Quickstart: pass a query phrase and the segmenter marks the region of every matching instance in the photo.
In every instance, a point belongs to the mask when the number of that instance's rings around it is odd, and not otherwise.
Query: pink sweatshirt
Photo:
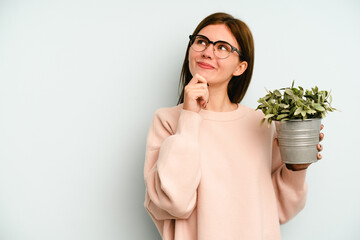
[[[269,129],[265,123],[261,128],[259,123],[263,117],[262,111],[256,111],[240,104],[236,110],[228,112],[215,112],[202,109],[198,114],[194,112],[183,109],[183,103],[177,106],[168,108],[161,108],[156,111],[147,137],[146,154],[144,173],[146,190],[144,206],[149,213],[164,240],[265,240],[281,239],[280,232],[280,225],[293,217],[304,207],[307,190],[307,185],[305,181],[306,170],[298,171],[289,171],[281,161],[278,147],[274,144],[275,132],[274,123]]]

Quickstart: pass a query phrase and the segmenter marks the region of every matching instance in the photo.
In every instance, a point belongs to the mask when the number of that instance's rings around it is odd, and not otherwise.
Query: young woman
[[[276,140],[274,125],[269,128],[264,124],[261,128],[259,123],[263,117],[262,112],[254,110],[240,104],[247,90],[251,79],[254,61],[254,46],[251,32],[245,23],[225,13],[215,13],[205,18],[190,36],[180,80],[182,92],[177,106],[159,109],[155,112],[147,140],[144,173],[146,187],[145,206],[164,240],[223,240],[234,239],[251,240],[280,239],[280,225],[293,217],[304,207],[307,190],[307,185],[305,181],[306,169],[310,164],[298,165],[282,164]],[[319,143],[318,150],[323,150]],[[320,134],[320,142],[324,134]]]

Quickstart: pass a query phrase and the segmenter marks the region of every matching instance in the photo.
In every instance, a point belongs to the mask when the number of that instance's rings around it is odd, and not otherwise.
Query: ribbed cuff
[[[195,112],[183,109],[181,109],[180,115],[177,128],[176,134],[183,135],[185,135],[197,133],[197,137],[198,136],[200,125],[203,119],[200,115],[200,114]]]
[[[305,186],[305,182],[307,169],[303,170],[295,171],[287,169],[287,168],[284,163],[281,174],[284,181],[285,182],[290,185],[294,186],[294,188],[299,189],[303,188]]]

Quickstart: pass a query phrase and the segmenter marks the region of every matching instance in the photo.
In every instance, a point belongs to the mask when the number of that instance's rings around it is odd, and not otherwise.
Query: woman
[[[158,109],[155,114],[148,134],[144,172],[146,187],[145,207],[152,218],[164,240],[177,240],[280,239],[280,225],[293,217],[304,207],[307,189],[307,185],[305,181],[306,169],[310,164],[302,165],[284,165],[281,160],[275,134],[274,125],[268,128],[259,124],[264,114],[239,104],[244,96],[251,80],[254,60],[254,47],[251,32],[245,23],[225,13],[215,13],[205,18],[190,36],[180,80],[183,89],[177,106]],[[323,148],[318,144],[318,151]],[[320,134],[320,142],[324,134]]]

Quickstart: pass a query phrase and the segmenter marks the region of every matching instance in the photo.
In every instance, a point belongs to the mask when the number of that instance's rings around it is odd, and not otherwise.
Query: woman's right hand
[[[185,87],[184,90],[184,100],[183,109],[196,112],[198,113],[201,109],[201,107],[206,108],[209,98],[209,94],[207,81],[201,76],[197,74],[195,74],[195,75]]]

